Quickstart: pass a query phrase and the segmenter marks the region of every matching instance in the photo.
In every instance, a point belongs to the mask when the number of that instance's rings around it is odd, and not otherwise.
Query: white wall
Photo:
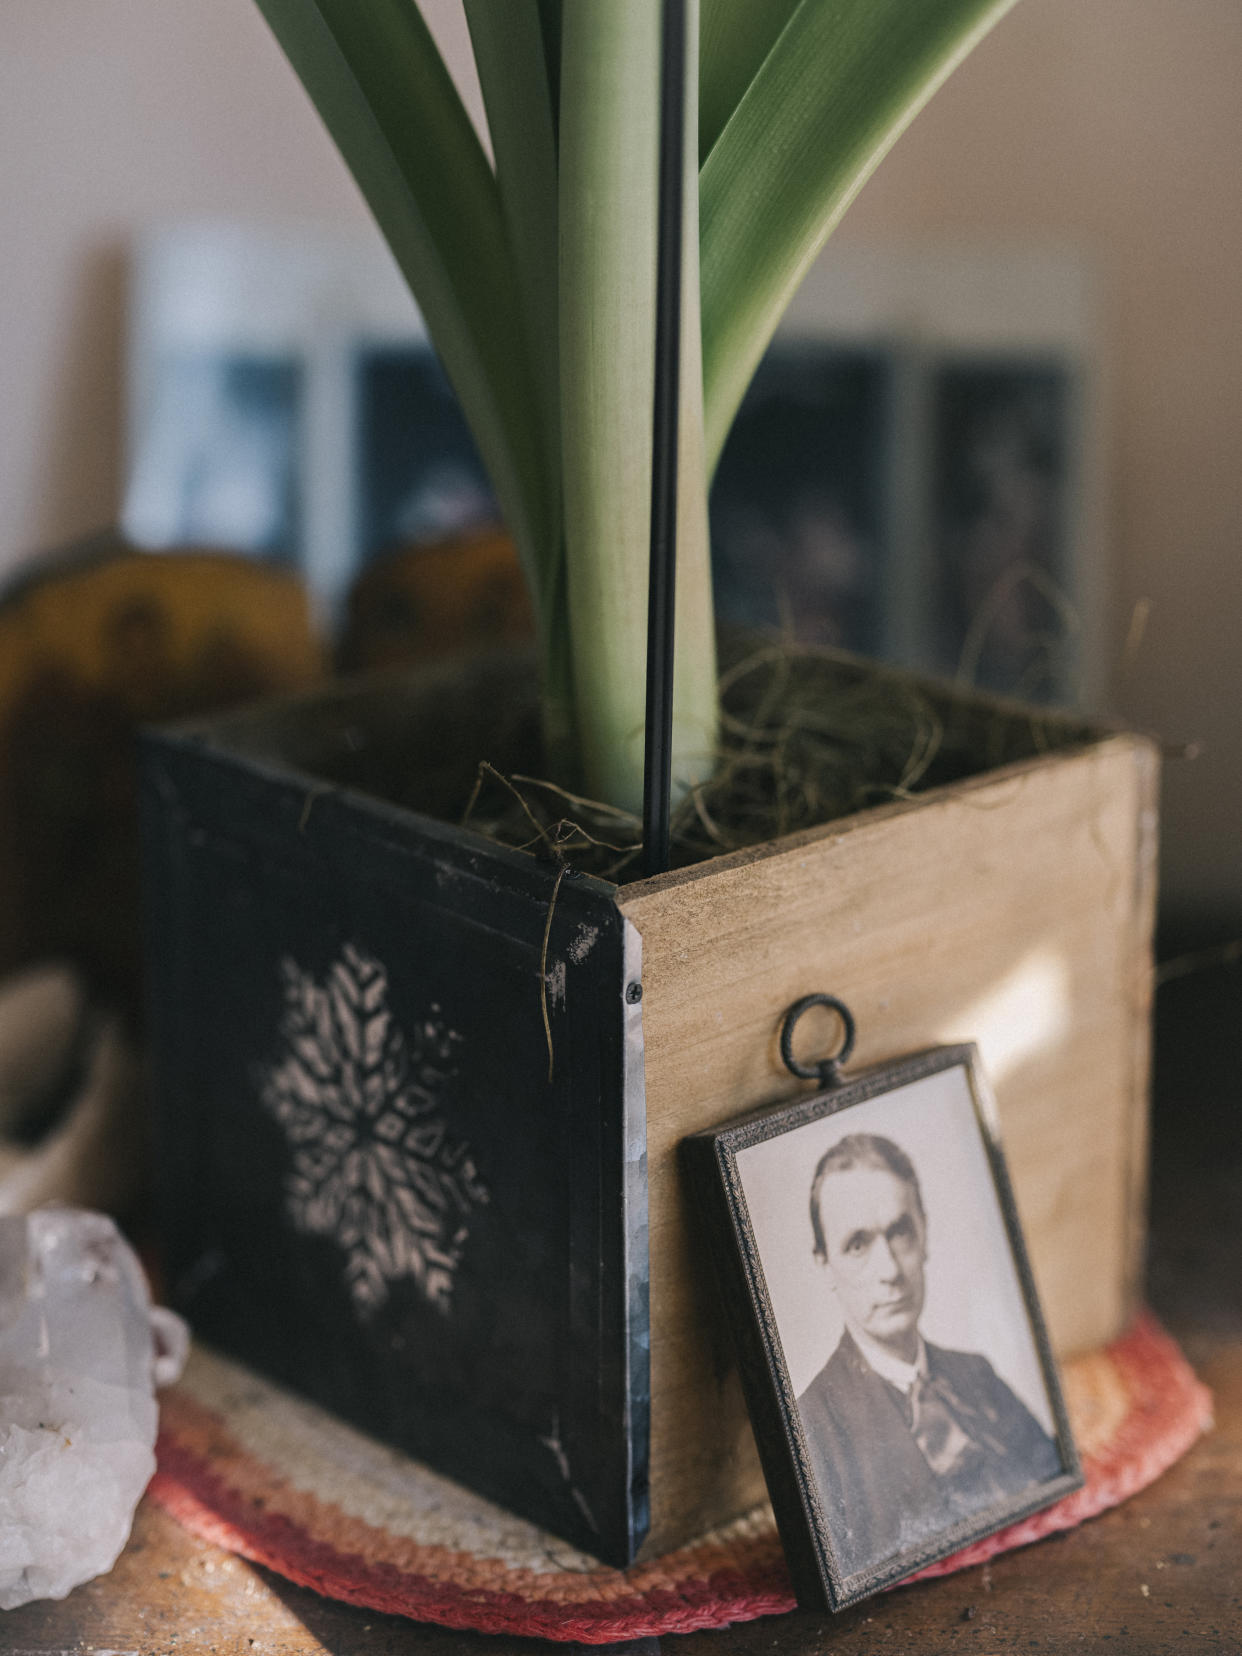
[[[1136,598],[1153,601],[1148,635],[1133,671],[1113,676],[1120,710],[1174,740],[1202,739],[1203,758],[1171,768],[1166,793],[1169,892],[1181,903],[1242,909],[1242,720],[1242,659],[1233,642],[1242,610],[1242,192],[1242,8],[1233,0],[1023,0],[914,125],[853,209],[840,235],[871,243],[922,236],[1071,244],[1093,257],[1104,293],[1102,353],[1111,391],[1111,443],[1106,465],[1112,517],[1115,634],[1122,635]],[[0,33],[0,564],[114,518],[119,496],[121,326],[125,247],[136,229],[171,216],[298,217],[332,224],[368,222],[353,187],[249,0],[2,0]],[[452,0],[427,7],[460,65],[465,37]]]
[[[1063,240],[1090,252],[1101,280],[1104,365],[1109,378],[1111,439],[1108,461],[1115,625],[1114,700],[1123,714],[1174,742],[1202,741],[1199,760],[1169,763],[1165,787],[1166,889],[1180,906],[1242,910],[1242,653],[1237,644],[1242,604],[1242,8],[1228,0],[1023,0],[918,120],[851,212],[847,234],[868,237],[925,230],[966,237],[1036,236]],[[1147,635],[1130,671],[1120,667],[1120,642],[1139,598],[1152,601]]]

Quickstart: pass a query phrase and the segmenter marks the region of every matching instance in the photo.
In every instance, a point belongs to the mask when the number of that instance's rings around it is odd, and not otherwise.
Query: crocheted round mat
[[[196,1535],[336,1599],[455,1628],[587,1642],[607,1642],[709,1628],[788,1610],[794,1602],[770,1509],[766,1505],[674,1552],[624,1571],[610,1569],[215,1354],[196,1347],[182,1381],[163,1395],[158,1470],[148,1493]],[[921,1572],[926,1577],[950,1572],[1081,1522],[1149,1484],[1210,1426],[1210,1395],[1196,1380],[1180,1351],[1149,1314],[1113,1345],[1068,1363],[1062,1372],[1068,1405],[1086,1473],[1086,1487],[1052,1507]]]

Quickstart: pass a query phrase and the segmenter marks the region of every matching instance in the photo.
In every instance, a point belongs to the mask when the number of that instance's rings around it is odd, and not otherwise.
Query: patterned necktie
[[[983,1448],[964,1428],[953,1405],[955,1401],[952,1391],[932,1377],[919,1375],[908,1395],[911,1431],[919,1448],[932,1471],[942,1478],[957,1478],[983,1456]]]

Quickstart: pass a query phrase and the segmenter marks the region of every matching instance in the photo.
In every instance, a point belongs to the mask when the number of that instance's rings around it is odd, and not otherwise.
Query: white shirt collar
[[[851,1328],[850,1332],[864,1359],[876,1374],[907,1395],[919,1378],[926,1378],[928,1371],[926,1348],[921,1333],[918,1334],[918,1349],[914,1363],[907,1363],[894,1356],[885,1348],[859,1330]]]

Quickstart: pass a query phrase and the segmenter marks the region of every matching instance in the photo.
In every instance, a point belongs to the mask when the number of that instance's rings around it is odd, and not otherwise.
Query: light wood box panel
[[[978,1040],[997,1095],[1006,1152],[1053,1343],[1062,1355],[1095,1346],[1119,1332],[1133,1309],[1142,1249],[1155,862],[1157,753],[1150,741],[1124,734],[1015,765],[767,847],[625,887],[617,901],[642,936],[651,1274],[651,1532],[642,1553],[649,1557],[763,1498],[762,1478],[716,1302],[710,1262],[702,1258],[677,1159],[680,1138],[799,1090],[778,1059],[777,1032],[782,1013],[797,997],[821,989],[846,999],[858,1021],[857,1067],[944,1042]]]

